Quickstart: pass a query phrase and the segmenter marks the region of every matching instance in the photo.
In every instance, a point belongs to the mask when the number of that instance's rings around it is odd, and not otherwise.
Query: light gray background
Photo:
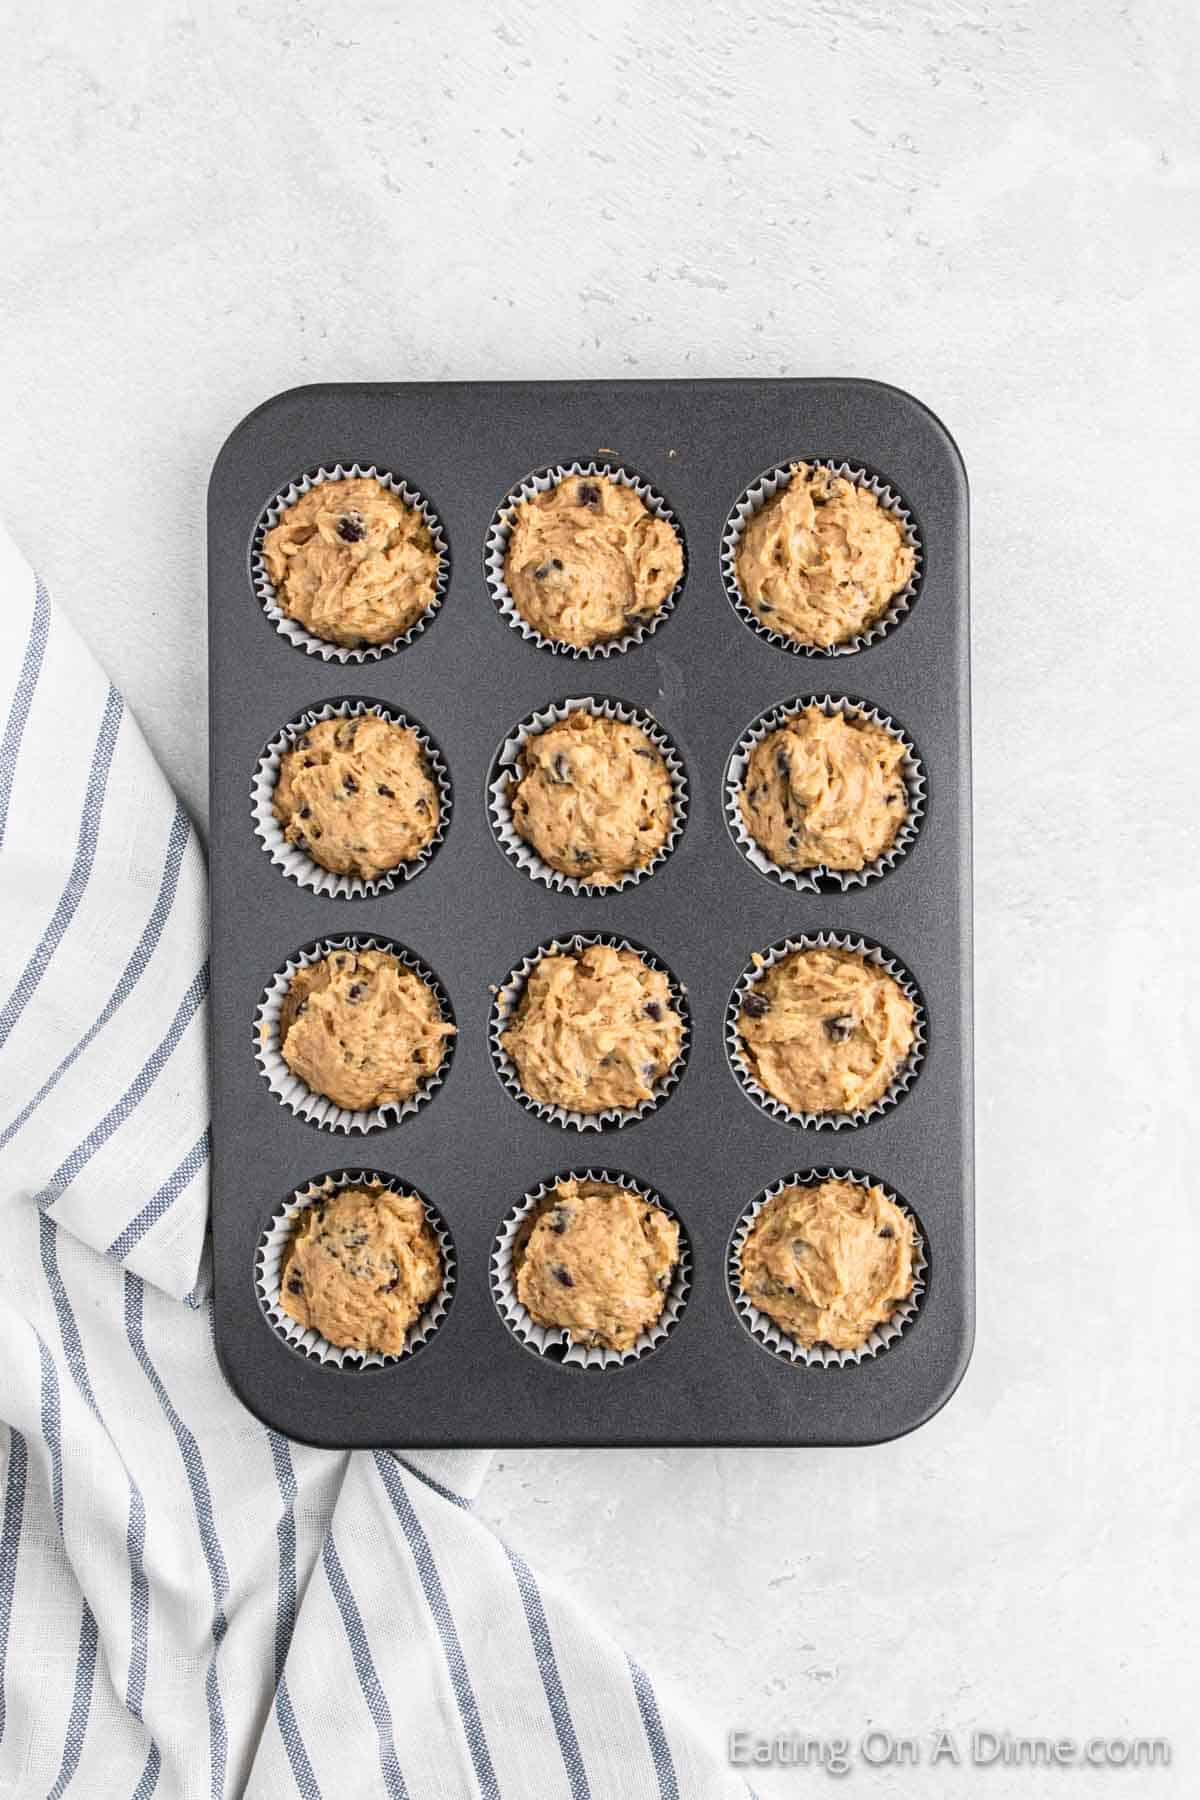
[[[203,484],[225,432],[260,398],[302,381],[347,378],[828,373],[876,376],[913,389],[942,415],[960,442],[974,484],[980,1332],[973,1368],[949,1410],[909,1440],[864,1453],[503,1454],[485,1488],[484,1514],[692,1699],[716,1742],[726,1728],[926,1732],[938,1724],[1066,1735],[1167,1733],[1177,1758],[1169,1774],[855,1771],[841,1787],[865,1795],[1194,1794],[1198,1789],[1194,1635],[1200,1553],[1195,1467],[1199,991],[1191,949],[1200,899],[1197,637],[1200,24],[1188,0],[1022,5],[1013,0],[589,6],[530,0],[520,8],[166,4],[29,11],[6,35],[0,84],[1,512],[124,689],[197,817],[205,807]],[[827,1778],[779,1772],[756,1783],[764,1797],[811,1791]]]

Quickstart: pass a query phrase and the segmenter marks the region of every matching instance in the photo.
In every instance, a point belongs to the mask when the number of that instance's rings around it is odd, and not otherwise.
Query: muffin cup
[[[751,963],[740,976],[727,1005],[725,1031],[728,1058],[739,1084],[752,1101],[773,1118],[802,1127],[835,1130],[860,1126],[897,1104],[914,1082],[924,1059],[927,1030],[924,1003],[915,982],[905,967],[876,944],[857,936],[827,932],[786,939],[759,953],[760,963]],[[793,1111],[759,1085],[741,1048],[738,1018],[746,996],[769,969],[793,952],[830,949],[857,953],[892,976],[915,1005],[913,1046],[884,1094],[868,1106],[854,1113]]]
[[[419,1190],[379,1171],[342,1169],[316,1179],[294,1192],[273,1218],[259,1242],[255,1260],[255,1283],[261,1307],[274,1330],[294,1349],[310,1359],[341,1368],[382,1367],[402,1362],[424,1347],[440,1325],[452,1301],[456,1277],[454,1246],[443,1220]],[[439,1245],[443,1271],[443,1285],[407,1332],[404,1350],[397,1354],[363,1352],[334,1345],[313,1328],[300,1326],[279,1304],[282,1265],[297,1214],[313,1203],[353,1185],[379,1185],[398,1193],[419,1197]]]
[[[625,938],[610,933],[581,933],[544,942],[518,965],[495,992],[489,1027],[489,1042],[494,1066],[504,1087],[520,1105],[540,1119],[580,1131],[631,1125],[656,1110],[669,1096],[682,1076],[690,1050],[691,1028],[686,992],[667,965],[656,954]],[[635,1109],[608,1108],[592,1115],[537,1101],[523,1089],[517,1068],[502,1046],[501,1037],[515,1013],[532,970],[544,955],[582,950],[594,944],[607,944],[619,950],[629,950],[667,978],[671,1000],[682,1022],[681,1051],[651,1095]]]
[[[729,1296],[740,1319],[754,1339],[781,1360],[810,1367],[851,1367],[873,1358],[896,1342],[918,1313],[925,1288],[925,1275],[928,1264],[920,1222],[905,1201],[875,1178],[849,1169],[808,1169],[784,1177],[765,1189],[737,1220],[726,1256]],[[767,1314],[756,1308],[740,1287],[740,1257],[752,1224],[768,1201],[787,1188],[816,1186],[834,1178],[868,1189],[876,1185],[914,1223],[913,1290],[898,1306],[889,1320],[877,1326],[858,1349],[840,1350],[823,1343],[807,1349],[785,1332]]]
[[[273,862],[301,886],[323,896],[358,899],[388,892],[417,876],[434,856],[448,829],[453,794],[448,770],[439,748],[415,720],[381,703],[367,700],[348,700],[313,708],[288,723],[267,745],[258,762],[252,783],[251,807],[255,833]],[[331,718],[357,718],[373,712],[415,732],[439,793],[439,822],[433,837],[419,856],[371,880],[329,871],[287,839],[272,809],[282,758],[306,729]]]
[[[612,699],[589,696],[564,700],[530,715],[507,737],[494,758],[488,788],[490,820],[494,835],[510,861],[532,879],[572,896],[615,895],[651,876],[673,852],[685,826],[688,800],[687,777],[677,748],[652,716],[640,709]],[[673,794],[673,816],[667,838],[647,864],[608,884],[582,881],[551,867],[517,831],[512,818],[511,801],[520,777],[519,760],[526,743],[553,724],[581,711],[595,717],[628,723],[641,729],[663,757],[670,777]]]
[[[260,1001],[254,1023],[254,1047],[256,1060],[269,1088],[290,1111],[321,1128],[346,1133],[380,1130],[410,1117],[430,1101],[447,1076],[454,1053],[455,1038],[448,1038],[441,1065],[419,1083],[411,1097],[370,1109],[349,1110],[315,1091],[290,1069],[282,1054],[279,1029],[281,1014],[292,979],[302,969],[339,950],[388,952],[426,985],[436,1001],[443,1020],[455,1022],[448,995],[433,971],[403,945],[373,936],[327,937],[300,950],[273,976]]]
[[[923,565],[922,544],[913,519],[902,498],[881,478],[864,467],[830,459],[796,457],[765,472],[743,492],[728,516],[721,540],[721,570],[726,592],[738,616],[765,641],[799,656],[827,657],[853,654],[882,639],[909,611],[919,591]],[[845,641],[828,646],[802,643],[768,627],[749,606],[741,592],[736,569],[737,553],[746,524],[789,483],[793,464],[806,460],[810,467],[826,468],[871,492],[900,523],[906,540],[916,552],[914,571],[908,583],[892,598],[884,612],[864,631]]]
[[[360,664],[390,655],[412,643],[426,628],[442,605],[449,582],[450,562],[446,533],[437,514],[422,494],[397,477],[372,465],[338,463],[308,471],[275,495],[261,514],[251,543],[251,579],[256,596],[277,631],[292,644],[331,663]],[[420,512],[430,531],[439,562],[434,595],[427,607],[406,631],[378,645],[347,646],[317,637],[282,609],[274,586],[267,573],[262,551],[265,535],[306,492],[329,481],[351,478],[372,478],[410,507]]]
[[[916,749],[910,738],[889,716],[864,703],[829,694],[804,696],[766,711],[744,732],[731,754],[725,774],[725,816],[732,837],[751,866],[763,874],[799,891],[820,892],[833,887],[845,892],[884,875],[901,860],[917,836],[924,812],[925,774]],[[772,860],[749,832],[742,815],[739,800],[753,749],[767,736],[808,707],[817,706],[826,717],[838,715],[863,719],[885,730],[905,750],[901,771],[908,799],[907,816],[888,851],[859,870],[837,870],[821,864],[802,869],[787,869]]]
[[[621,1172],[602,1169],[575,1169],[551,1177],[530,1192],[505,1216],[490,1258],[491,1288],[497,1309],[511,1332],[525,1347],[564,1366],[585,1369],[609,1369],[623,1367],[642,1358],[663,1342],[679,1321],[691,1284],[691,1249],[685,1227],[672,1208],[655,1191]],[[560,1182],[573,1179],[614,1184],[663,1210],[680,1228],[680,1253],[659,1319],[623,1351],[575,1344],[563,1329],[538,1325],[517,1297],[513,1255],[516,1238],[522,1224],[535,1207]]]
[[[641,643],[658,629],[675,607],[687,577],[687,548],[677,516],[660,494],[643,479],[621,465],[606,461],[575,462],[548,467],[531,473],[502,500],[489,527],[484,550],[484,575],[491,594],[505,621],[529,641],[556,654],[591,660],[623,652]],[[601,478],[633,490],[651,513],[669,523],[677,535],[683,554],[683,574],[650,620],[622,636],[587,646],[577,646],[545,636],[526,620],[516,606],[505,579],[505,567],[515,506],[555,487],[567,477],[576,475]]]

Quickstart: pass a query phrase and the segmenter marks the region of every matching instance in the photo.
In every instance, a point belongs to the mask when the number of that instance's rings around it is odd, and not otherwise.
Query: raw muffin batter
[[[915,553],[896,517],[869,491],[821,466],[801,463],[792,465],[790,481],[748,521],[735,556],[738,586],[747,604],[765,626],[798,643],[825,648],[856,638],[881,616],[915,571]]]
[[[624,1351],[660,1318],[679,1253],[679,1227],[661,1208],[614,1184],[572,1179],[559,1182],[519,1229],[512,1253],[518,1299],[539,1325],[563,1329],[574,1343]]]
[[[349,719],[329,719],[309,727],[282,758],[272,807],[287,839],[331,872],[373,879],[419,856],[432,840],[439,824],[439,796],[416,732],[372,712]]]
[[[631,951],[599,943],[575,952],[550,953],[541,957],[529,975],[513,1021],[501,1036],[501,1043],[517,1068],[523,1090],[538,1102],[592,1115],[610,1108],[633,1110],[649,1099],[678,1056],[682,1045],[683,1025],[673,1005],[666,977]]]
[[[352,647],[385,643],[407,631],[434,600],[440,561],[424,516],[373,478],[358,477],[322,482],[300,497],[264,535],[262,558],[281,610],[323,640]]]
[[[302,1326],[314,1328],[332,1344],[361,1351],[397,1355],[404,1349],[406,1334],[441,1287],[443,1276],[439,1245],[419,1199],[374,1185],[344,1188],[297,1214],[297,1228],[282,1262],[279,1306]]]
[[[861,1348],[876,1326],[886,1321],[913,1291],[913,1221],[877,1185],[866,1189],[856,1183],[834,1179],[813,1186],[789,1187],[768,1199],[753,1222],[741,1251],[739,1277],[740,1290],[790,1337],[808,1349],[819,1343],[846,1350]]]
[[[635,492],[601,476],[569,475],[552,488],[515,506],[503,577],[519,614],[546,638],[583,648],[621,636],[650,621],[683,576],[681,541],[671,525],[650,512]]]
[[[671,778],[660,752],[637,726],[577,711],[547,727],[526,743],[519,760],[520,778],[512,791],[511,808],[514,827],[547,865],[596,886],[610,885],[651,861],[669,834],[674,810]]]
[[[280,1049],[287,1066],[313,1091],[350,1110],[370,1109],[411,1098],[421,1081],[439,1067],[455,1027],[442,1019],[437,999],[426,983],[387,951],[342,949],[298,970],[292,979],[280,1015]]]
[[[766,970],[746,994],[737,1023],[747,1062],[758,1084],[793,1112],[857,1113],[885,1095],[914,1046],[914,1004],[890,974],[858,953],[834,948],[796,951]]]
[[[861,716],[825,715],[818,706],[809,706],[762,739],[752,750],[738,804],[748,833],[777,865],[791,869],[822,867],[839,870],[860,870],[889,850],[908,813],[907,794],[901,771],[905,753],[902,745],[881,726]]]

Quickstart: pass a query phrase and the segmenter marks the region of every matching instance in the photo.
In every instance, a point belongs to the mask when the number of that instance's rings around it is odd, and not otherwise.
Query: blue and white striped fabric
[[[486,1455],[331,1454],[292,1444],[263,1428],[231,1396],[215,1363],[204,1256],[207,1202],[205,872],[201,848],[119,696],[0,531],[0,1225],[0,1794],[21,1796],[255,1797],[558,1800],[664,1800],[745,1792],[656,1697],[648,1678],[471,1514]]]

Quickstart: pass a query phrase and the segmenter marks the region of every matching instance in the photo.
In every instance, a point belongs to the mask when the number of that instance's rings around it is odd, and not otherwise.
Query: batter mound
[[[515,829],[552,868],[596,886],[612,885],[631,871],[645,867],[667,841],[673,817],[673,791],[668,769],[658,749],[638,726],[592,715],[582,709],[551,725],[529,740],[519,757],[520,778],[512,791],[511,810]]]
[[[679,1227],[661,1208],[614,1184],[571,1179],[559,1182],[520,1227],[514,1244],[513,1261],[518,1299],[538,1325],[564,1330],[573,1343],[619,1351],[627,1349],[660,1318],[679,1254]]]
[[[315,1329],[332,1344],[361,1351],[397,1355],[404,1349],[406,1334],[441,1288],[443,1275],[439,1245],[419,1198],[374,1185],[344,1188],[302,1210],[283,1261],[279,1305],[302,1326]]]
[[[439,796],[416,732],[372,712],[349,719],[329,719],[309,727],[282,758],[272,807],[287,840],[332,872],[372,880],[419,856],[436,835],[440,812]]]
[[[679,1055],[683,1037],[682,1022],[672,1003],[667,978],[633,952],[601,944],[574,951],[542,955],[529,975],[513,1021],[501,1036],[501,1044],[517,1068],[523,1091],[537,1102],[591,1115],[612,1108],[634,1110],[650,1097]]]
[[[360,477],[322,482],[300,497],[264,535],[262,558],[281,610],[322,640],[355,647],[386,643],[407,631],[434,600],[440,561],[424,516],[373,478]]]
[[[503,577],[519,614],[544,637],[582,649],[621,636],[650,621],[683,576],[681,541],[671,525],[650,512],[635,492],[601,476],[567,476],[554,487],[515,506]]]
[[[893,976],[858,953],[835,948],[794,951],[766,971],[745,996],[737,1024],[747,1062],[759,1085],[793,1112],[855,1114],[887,1093],[914,1045],[915,1006]]]
[[[888,1320],[913,1290],[914,1227],[910,1218],[875,1185],[868,1188],[835,1178],[813,1186],[789,1187],[767,1200],[751,1226],[741,1252],[739,1278],[740,1290],[786,1334],[807,1349],[821,1343],[843,1351],[860,1348],[878,1325]]]
[[[818,706],[809,706],[762,739],[752,750],[738,803],[747,831],[772,861],[786,869],[826,868],[857,872],[875,861],[892,846],[909,810],[902,770],[905,748],[880,725],[859,716],[825,715]]]
[[[822,466],[802,463],[792,465],[790,481],[747,522],[735,558],[738,586],[748,606],[766,627],[800,644],[826,648],[854,639],[876,621],[913,576],[916,555],[897,518],[870,491]]]
[[[384,951],[342,949],[298,970],[291,980],[280,1014],[280,1051],[289,1068],[312,1090],[348,1110],[370,1109],[410,1099],[420,1083],[440,1066],[455,1027],[442,1019],[437,1000],[427,984],[394,956]]]

